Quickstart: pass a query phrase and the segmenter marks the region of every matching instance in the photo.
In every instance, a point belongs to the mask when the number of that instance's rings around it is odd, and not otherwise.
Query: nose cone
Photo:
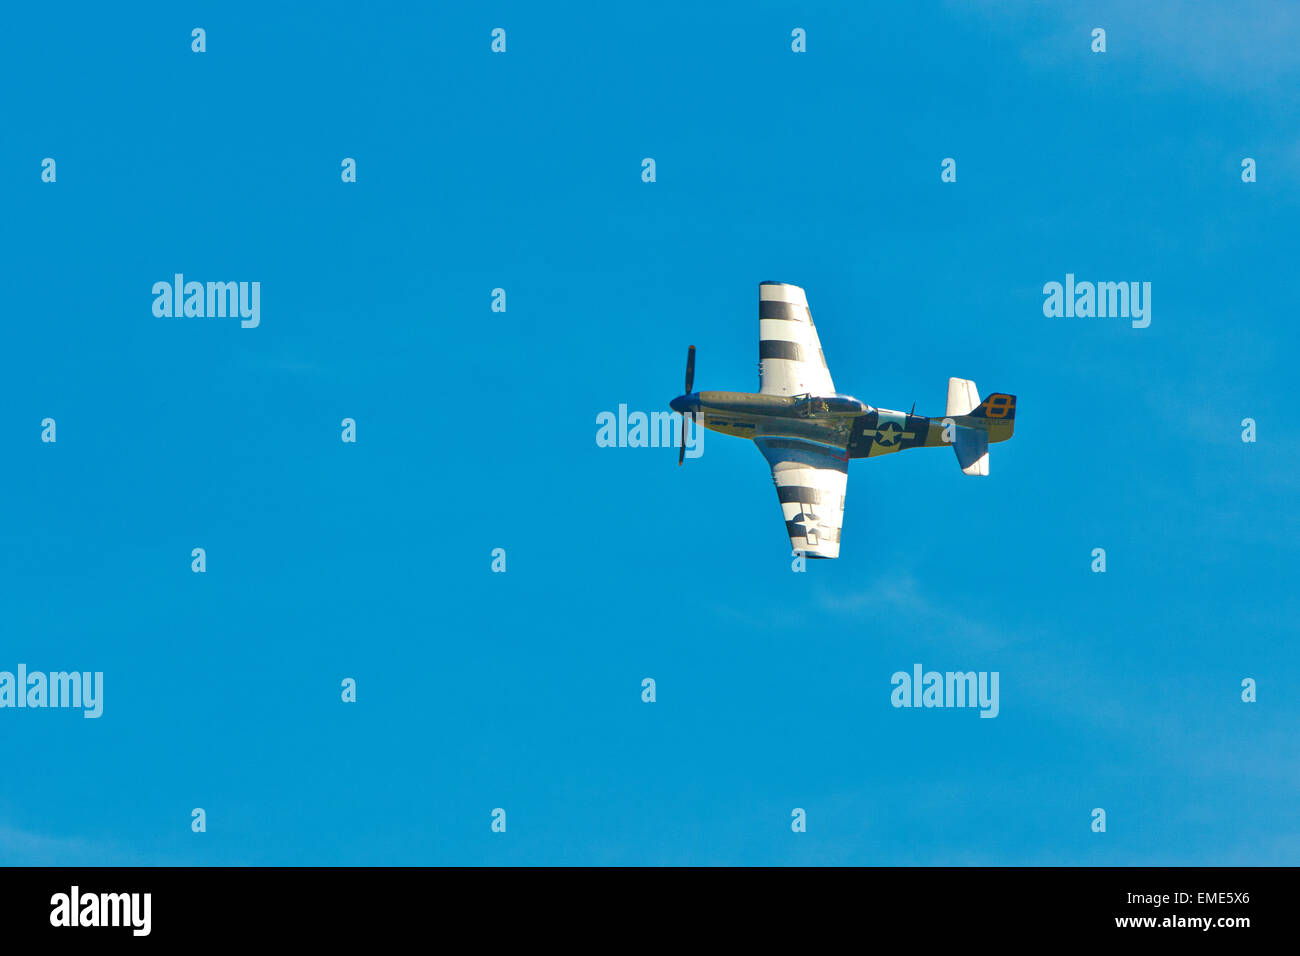
[[[674,411],[685,414],[699,411],[699,393],[690,393],[676,397],[670,402],[670,406]]]

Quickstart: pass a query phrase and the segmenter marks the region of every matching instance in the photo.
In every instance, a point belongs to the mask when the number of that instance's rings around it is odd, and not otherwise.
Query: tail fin
[[[981,402],[975,382],[951,377],[948,388],[947,415],[956,424],[954,450],[963,471],[967,475],[987,476],[989,472],[988,443],[1008,440],[1013,435],[1016,397],[1003,393],[993,393]]]
[[[973,418],[983,418],[996,425],[1013,426],[1015,414],[1016,396],[1003,393],[993,393],[968,414]],[[1011,437],[1009,431],[1007,437]]]

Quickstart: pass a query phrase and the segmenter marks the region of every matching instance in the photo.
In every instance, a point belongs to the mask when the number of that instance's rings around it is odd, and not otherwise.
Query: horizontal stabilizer
[[[968,475],[985,476],[989,475],[988,434],[984,430],[958,426],[955,431],[954,450],[963,472]]]
[[[954,449],[960,466],[966,475],[987,476],[989,472],[988,453],[988,434],[985,430],[958,424],[955,431]],[[954,377],[949,379],[946,414],[950,418],[969,416],[983,408],[976,385],[974,381]]]
[[[980,403],[979,395],[974,381],[957,378],[949,378],[946,416],[951,417],[969,415]]]

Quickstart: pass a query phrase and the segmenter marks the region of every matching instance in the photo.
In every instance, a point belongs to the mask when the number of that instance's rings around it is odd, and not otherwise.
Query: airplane
[[[679,467],[685,459],[687,417],[711,430],[753,440],[770,465],[792,548],[810,558],[834,559],[839,556],[849,459],[874,457],[913,448],[952,445],[963,474],[988,476],[988,445],[1012,438],[1017,396],[996,392],[981,401],[974,381],[950,377],[945,418],[939,420],[907,413],[876,408],[835,390],[803,288],[788,283],[761,282],[759,298],[759,393],[694,391],[695,345],[688,346],[684,394],[670,401],[670,407],[682,415]]]

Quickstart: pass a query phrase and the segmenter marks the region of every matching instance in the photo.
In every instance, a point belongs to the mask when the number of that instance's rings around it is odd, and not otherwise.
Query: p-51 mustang
[[[684,394],[672,400],[670,407],[683,415],[679,466],[684,459],[686,416],[712,430],[753,440],[769,463],[793,548],[811,558],[835,558],[839,554],[849,459],[874,457],[912,448],[951,445],[965,475],[988,475],[988,445],[1013,437],[1016,396],[996,392],[981,402],[974,381],[949,378],[946,417],[940,420],[872,407],[850,396],[836,393],[802,287],[767,281],[760,284],[759,393],[693,391],[695,346],[689,346]]]

